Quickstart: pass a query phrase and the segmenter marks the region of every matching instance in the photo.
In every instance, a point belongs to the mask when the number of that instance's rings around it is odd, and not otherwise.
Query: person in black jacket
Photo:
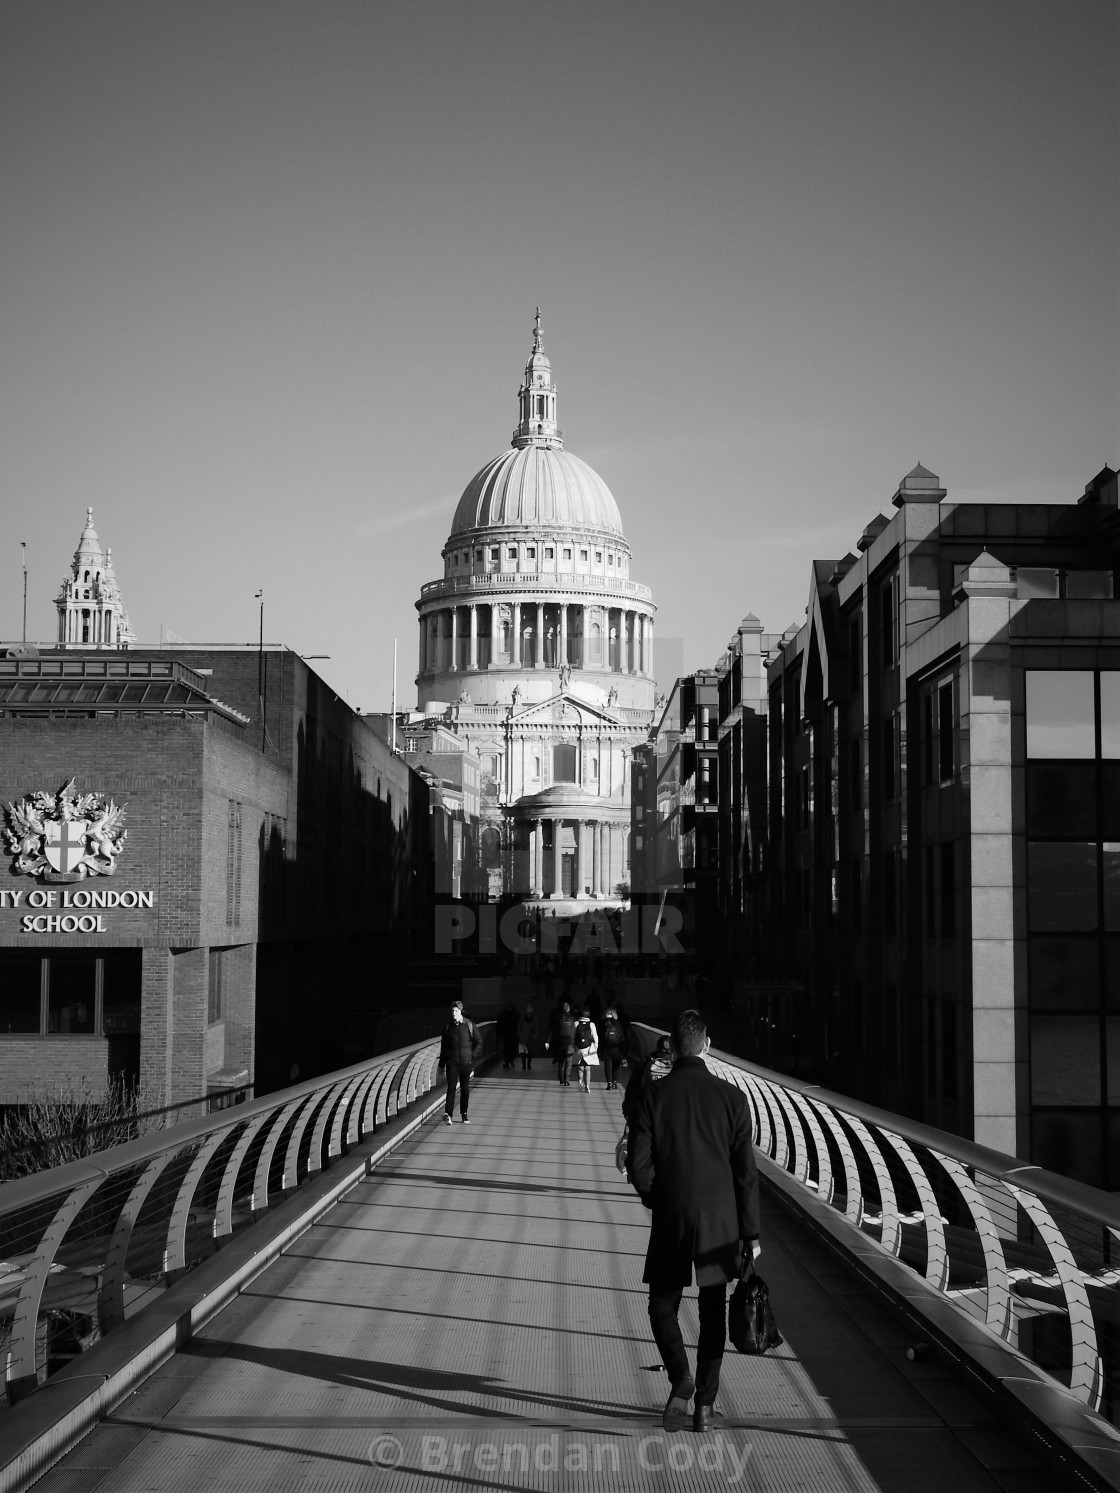
[[[441,1070],[446,1068],[447,1090],[445,1109],[445,1124],[452,1125],[456,1086],[459,1090],[460,1117],[463,1124],[468,1124],[469,1084],[475,1061],[481,1049],[481,1039],[474,1024],[464,1013],[462,999],[452,1002],[450,1021],[443,1032],[438,1066]]]
[[[726,1335],[726,1284],[739,1276],[745,1259],[760,1254],[758,1177],[752,1142],[752,1121],[746,1098],[737,1088],[709,1073],[702,1059],[710,1044],[703,1019],[695,1010],[677,1016],[671,1038],[675,1059],[671,1072],[641,1094],[630,1130],[629,1173],[644,1205],[653,1212],[643,1281],[649,1286],[649,1314],[653,1333],[670,1381],[670,1394],[662,1416],[666,1431],[684,1429],[691,1401],[694,1395],[693,1429],[704,1432],[712,1423]],[[677,1316],[683,1292],[691,1283],[694,1269],[699,1298],[699,1335],[695,1381],[691,1374]]]

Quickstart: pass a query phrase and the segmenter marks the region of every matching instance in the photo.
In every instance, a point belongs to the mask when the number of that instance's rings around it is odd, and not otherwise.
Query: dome
[[[529,445],[511,448],[486,464],[468,484],[457,505],[450,538],[479,529],[524,526],[540,530],[552,528],[588,529],[623,537],[620,513],[612,493],[596,472],[579,458],[557,446]]]

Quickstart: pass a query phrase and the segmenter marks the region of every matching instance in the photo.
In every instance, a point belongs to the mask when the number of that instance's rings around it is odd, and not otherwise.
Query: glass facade
[[[1081,670],[1026,671],[1028,997],[1030,1017],[1031,1158],[1039,1164],[1103,1187],[1120,1188],[1120,1159],[1109,1139],[1120,1132],[1120,775],[1120,672]]]

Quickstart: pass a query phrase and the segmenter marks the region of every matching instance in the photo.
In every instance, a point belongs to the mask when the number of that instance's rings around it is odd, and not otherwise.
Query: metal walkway
[[[530,1074],[494,1072],[474,1089],[470,1127],[430,1122],[404,1143],[35,1486],[42,1493],[232,1490],[595,1489],[701,1488],[802,1489],[815,1493],[1040,1492],[1054,1488],[1054,1478],[936,1360],[907,1360],[908,1337],[779,1205],[764,1206],[763,1268],[787,1345],[759,1360],[727,1353],[720,1393],[728,1424],[708,1436],[661,1431],[660,1414],[667,1390],[647,1321],[641,1276],[648,1216],[612,1164],[621,1125],[617,1093],[561,1089],[548,1069]],[[686,1339],[695,1344],[695,1306],[686,1307]]]

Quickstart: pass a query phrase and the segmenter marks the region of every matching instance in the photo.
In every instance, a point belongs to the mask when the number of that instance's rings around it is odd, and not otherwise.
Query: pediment
[[[538,725],[552,727],[559,725],[572,727],[597,725],[618,726],[622,724],[617,716],[608,710],[594,705],[568,692],[556,694],[543,701],[532,702],[521,708],[515,708],[511,718],[512,724],[519,726]]]

